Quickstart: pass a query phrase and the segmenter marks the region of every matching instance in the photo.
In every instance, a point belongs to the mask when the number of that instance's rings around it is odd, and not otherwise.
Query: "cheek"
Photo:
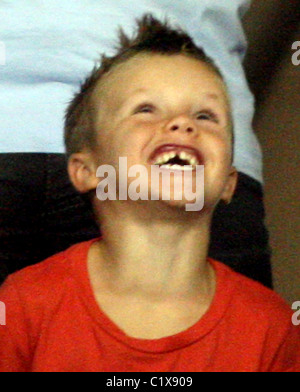
[[[117,143],[117,141],[114,137],[114,134],[111,132],[104,132],[100,133],[100,131],[97,137],[97,144],[96,157],[98,164],[98,166],[103,165],[110,165],[115,166],[116,162],[119,162],[116,158],[119,154],[120,143]]]
[[[224,166],[230,165],[232,152],[231,141],[226,137],[222,135],[223,136],[215,136],[210,139],[209,144],[209,151],[211,151],[212,155],[212,161],[217,165],[221,164],[222,165],[226,165]]]
[[[144,149],[152,140],[154,135],[157,128],[154,124],[147,122],[138,122],[140,123],[132,122],[127,122],[124,126],[122,134],[122,151],[125,151],[136,156],[141,153]]]
[[[97,153],[98,161],[102,164],[109,164],[115,167],[119,164],[119,157],[128,157],[128,165],[132,166],[141,162],[144,150],[151,140],[153,133],[153,126],[150,130],[150,127],[143,124],[138,126],[129,122],[124,123],[114,129],[104,131],[98,134],[98,149]]]

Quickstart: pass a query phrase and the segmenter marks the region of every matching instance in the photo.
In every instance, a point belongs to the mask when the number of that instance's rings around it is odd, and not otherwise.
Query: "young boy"
[[[230,203],[237,181],[237,173],[232,164],[233,127],[227,90],[221,74],[212,62],[182,31],[173,29],[147,15],[140,21],[137,35],[132,40],[122,34],[118,54],[112,58],[103,58],[101,67],[93,71],[69,107],[66,119],[66,141],[70,179],[79,191],[91,194],[97,220],[101,222],[102,238],[78,245],[41,263],[10,276],[1,289],[0,300],[6,305],[6,325],[0,327],[0,371],[67,371],[169,372],[232,371],[300,371],[300,333],[291,320],[292,314],[288,307],[275,293],[236,273],[222,264],[207,258],[212,215],[219,200]],[[156,194],[157,200],[134,200],[121,196],[120,182],[124,181],[123,167],[118,162],[126,156],[128,169],[139,164],[149,174],[141,179],[151,195]],[[195,198],[204,191],[204,207],[198,211],[187,211],[186,206],[192,202],[184,193],[179,201],[175,196],[175,174],[182,177],[182,187],[189,186],[194,190],[198,172],[196,167],[204,165],[204,187],[196,187]],[[98,201],[95,190],[105,176],[97,169],[105,164],[116,169],[117,199]],[[163,172],[171,174],[170,199],[164,201],[162,184],[152,182],[151,171],[153,166],[161,166]],[[134,188],[134,179],[126,175],[127,189]],[[184,175],[189,170],[193,181]]]

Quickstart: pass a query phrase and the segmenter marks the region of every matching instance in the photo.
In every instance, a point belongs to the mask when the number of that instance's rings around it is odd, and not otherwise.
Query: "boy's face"
[[[151,189],[151,166],[173,150],[178,154],[184,152],[195,159],[194,164],[205,166],[205,201],[213,206],[221,199],[230,200],[235,187],[236,173],[231,166],[232,137],[229,128],[229,104],[225,87],[221,79],[205,64],[198,60],[181,55],[168,56],[164,55],[143,54],[130,59],[113,70],[98,84],[93,97],[93,104],[96,109],[95,123],[97,135],[97,145],[95,157],[97,165],[108,164],[118,169],[119,157],[128,157],[128,168],[137,164],[145,166],[148,171],[148,184]],[[187,203],[184,199],[171,203],[181,206]]]

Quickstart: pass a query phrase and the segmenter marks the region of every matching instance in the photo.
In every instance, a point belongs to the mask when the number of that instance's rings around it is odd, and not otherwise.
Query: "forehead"
[[[125,99],[132,94],[146,91],[151,93],[160,95],[165,93],[172,93],[190,96],[191,92],[201,95],[205,94],[210,99],[215,100],[228,106],[229,100],[226,87],[223,81],[210,66],[199,60],[181,54],[175,55],[145,54],[139,54],[112,68],[101,80],[95,89],[94,98],[98,104],[102,101],[113,100],[115,104],[119,100]]]

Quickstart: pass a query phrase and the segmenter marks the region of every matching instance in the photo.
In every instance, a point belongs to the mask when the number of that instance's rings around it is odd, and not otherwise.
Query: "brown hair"
[[[146,14],[141,19],[137,20],[137,30],[133,38],[129,38],[121,28],[119,34],[119,44],[117,48],[117,52],[113,57],[109,57],[102,55],[101,61],[99,66],[95,66],[93,70],[81,86],[79,91],[70,103],[67,109],[65,119],[65,142],[67,155],[69,156],[74,153],[80,152],[86,148],[92,150],[95,145],[94,118],[94,108],[91,102],[91,99],[95,88],[102,77],[116,66],[141,53],[153,53],[167,55],[183,54],[197,59],[205,63],[224,81],[224,79],[220,71],[214,63],[205,53],[202,48],[197,47],[189,35],[179,28],[171,28],[167,20],[161,22],[156,19],[150,14]]]

